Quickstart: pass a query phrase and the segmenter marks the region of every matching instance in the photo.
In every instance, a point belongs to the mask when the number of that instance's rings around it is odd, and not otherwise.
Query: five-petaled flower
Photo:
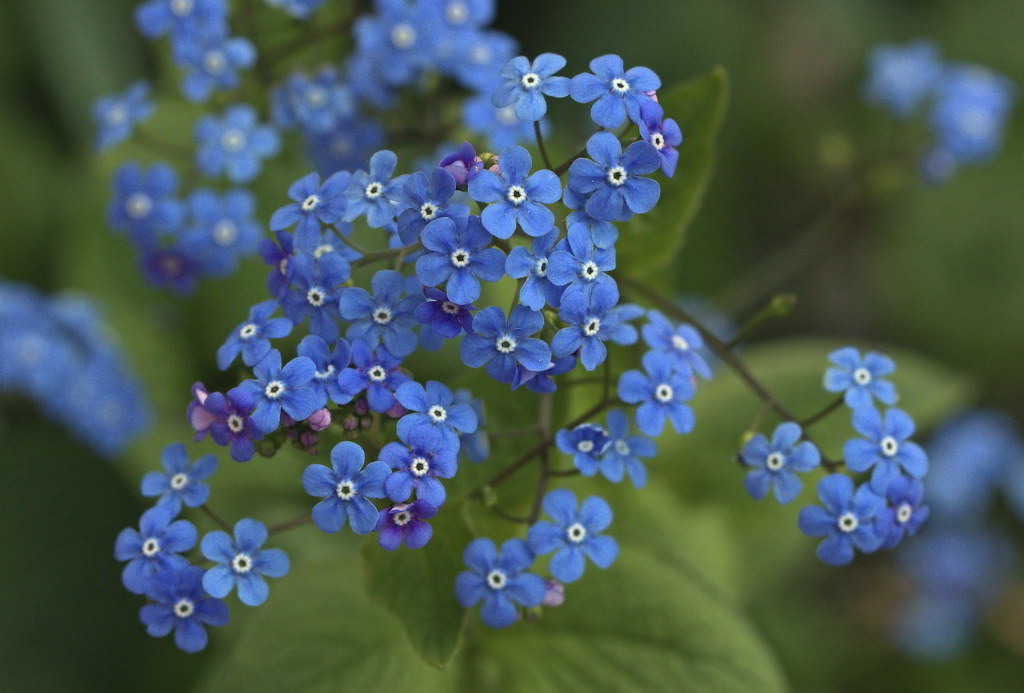
[[[745,445],[741,454],[744,464],[752,468],[745,478],[745,488],[752,497],[761,500],[771,489],[779,503],[789,503],[797,497],[802,489],[802,483],[796,472],[807,473],[820,464],[820,454],[814,444],[808,441],[801,441],[802,433],[801,427],[796,422],[784,422],[776,427],[770,441],[763,434],[757,433]]]
[[[596,100],[591,109],[591,116],[594,122],[604,128],[615,128],[621,126],[627,116],[636,123],[641,120],[641,107],[652,99],[648,94],[662,87],[660,78],[647,67],[635,67],[625,70],[623,60],[617,55],[609,54],[594,59],[590,63],[591,73],[582,73],[572,78],[570,86],[570,97],[581,104]]]
[[[474,334],[464,336],[460,346],[461,358],[466,365],[475,368],[483,366],[489,375],[500,382],[510,384],[515,380],[518,364],[532,371],[540,372],[546,370],[551,363],[550,347],[544,341],[529,337],[543,328],[544,318],[542,314],[521,306],[513,307],[506,321],[503,311],[498,306],[490,306],[478,312],[474,317],[473,324]]]
[[[245,605],[258,606],[267,599],[270,590],[265,577],[281,577],[288,573],[290,563],[286,553],[280,549],[262,549],[269,535],[264,523],[244,517],[234,525],[234,538],[220,530],[208,533],[202,539],[201,550],[205,558],[219,564],[207,570],[203,576],[202,584],[207,593],[216,598],[226,597],[233,589],[237,588],[238,597]]]
[[[893,361],[889,358],[877,352],[869,351],[862,357],[854,347],[845,347],[829,353],[828,360],[837,367],[828,367],[824,377],[824,387],[828,392],[843,393],[845,403],[853,409],[871,405],[874,398],[887,405],[896,404],[897,394],[892,382],[882,379],[896,370]]]
[[[920,446],[909,440],[915,430],[915,424],[907,413],[899,409],[886,409],[884,416],[871,405],[853,410],[853,427],[866,438],[852,438],[844,444],[844,457],[846,465],[854,472],[865,472],[872,468],[871,487],[877,494],[884,494],[890,483],[894,481],[904,472],[917,479],[927,474],[928,464],[927,455]]]
[[[209,487],[204,481],[216,471],[216,458],[212,455],[204,455],[190,464],[185,446],[182,442],[167,445],[162,451],[161,460],[164,472],[148,472],[143,478],[141,484],[141,493],[145,496],[158,496],[158,504],[170,505],[176,515],[180,510],[182,504],[191,507],[197,507],[205,503],[210,493]]]
[[[126,589],[137,594],[144,594],[148,581],[158,572],[170,568],[182,568],[189,562],[179,554],[195,546],[197,539],[196,527],[187,520],[175,520],[175,513],[171,505],[157,505],[143,513],[139,522],[139,529],[126,528],[118,535],[115,545],[115,559],[127,562],[122,572],[122,582]]]
[[[625,402],[638,405],[636,413],[636,422],[641,430],[652,437],[660,435],[666,418],[670,419],[677,433],[684,434],[692,431],[695,421],[692,409],[684,403],[695,395],[692,375],[678,372],[671,358],[663,354],[651,351],[643,356],[642,361],[646,374],[636,370],[628,370],[619,377],[618,396]]]
[[[543,509],[555,523],[540,521],[528,529],[527,540],[530,548],[537,556],[555,552],[549,563],[549,571],[554,578],[564,583],[574,582],[583,576],[585,557],[601,568],[608,568],[615,560],[618,554],[618,545],[614,538],[601,534],[611,523],[613,515],[610,506],[598,496],[589,496],[577,510],[577,497],[568,489],[557,489],[548,493],[543,500]]]
[[[844,474],[832,474],[822,478],[818,485],[818,495],[824,507],[813,505],[802,508],[799,515],[800,530],[812,537],[825,537],[816,550],[816,554],[823,562],[833,565],[845,565],[853,560],[855,548],[863,552],[871,552],[878,549],[887,531],[884,499],[877,494],[866,483],[855,489],[853,481]]]
[[[270,433],[278,428],[282,411],[296,421],[302,421],[325,404],[326,399],[321,399],[313,385],[316,368],[309,358],[298,356],[282,367],[281,353],[273,348],[268,354],[254,369],[255,380],[245,380],[241,386],[251,393],[257,402],[251,417],[257,428],[264,433]]]
[[[558,177],[551,171],[544,169],[531,173],[532,159],[528,151],[516,144],[502,150],[499,161],[500,175],[486,169],[469,180],[469,192],[472,198],[482,203],[488,203],[479,216],[485,229],[496,237],[506,239],[512,236],[518,224],[527,235],[538,237],[551,230],[555,220],[553,212],[544,205],[559,201],[562,191]]]
[[[543,600],[546,593],[546,582],[540,577],[528,572],[534,561],[534,557],[525,541],[515,538],[504,542],[499,553],[493,541],[487,538],[477,538],[465,548],[464,561],[470,569],[457,575],[455,586],[456,595],[462,607],[469,608],[482,601],[480,616],[484,623],[494,628],[503,628],[514,624],[517,619],[517,604],[525,608],[537,607]]]
[[[531,62],[524,56],[516,56],[500,72],[501,83],[492,95],[492,103],[499,108],[514,106],[517,118],[526,121],[538,121],[544,116],[547,110],[545,95],[560,98],[569,96],[570,78],[554,75],[567,64],[563,56],[551,53],[542,53]]]
[[[641,176],[657,170],[661,163],[656,149],[645,141],[633,142],[623,154],[618,138],[609,132],[598,132],[587,141],[587,153],[591,158],[578,158],[571,164],[569,171],[569,187],[578,194],[588,196],[585,206],[586,213],[597,220],[618,221],[628,221],[633,215],[650,211],[657,203],[660,197],[660,185],[655,181]]]
[[[366,534],[373,530],[378,520],[378,510],[369,498],[381,498],[385,496],[383,484],[391,470],[386,462],[377,461],[363,467],[365,456],[363,449],[353,441],[342,441],[333,448],[330,455],[331,468],[318,464],[309,465],[304,471],[302,477],[303,488],[309,495],[323,499],[314,506],[312,513],[313,522],[322,532],[336,533],[347,523],[355,534]]]

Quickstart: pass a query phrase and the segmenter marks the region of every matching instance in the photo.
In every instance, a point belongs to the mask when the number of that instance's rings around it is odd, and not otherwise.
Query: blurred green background
[[[943,188],[929,188],[892,169],[873,169],[841,215],[813,237],[803,232],[836,195],[848,193],[848,170],[872,161],[900,131],[858,98],[865,57],[875,43],[928,37],[949,57],[990,66],[1024,86],[1020,44],[1024,6],[1019,0],[850,2],[842,0],[617,2],[520,0],[500,3],[497,27],[516,36],[528,56],[550,49],[568,57],[570,74],[610,49],[654,69],[668,85],[722,65],[730,72],[732,93],[713,180],[681,253],[658,278],[681,294],[703,295],[742,322],[779,291],[796,293],[800,301],[790,316],[762,330],[748,350],[751,361],[802,412],[828,401],[818,387],[825,351],[838,340],[890,348],[900,364],[905,406],[928,427],[959,407],[975,403],[998,406],[1022,421],[1024,290],[1024,120],[1018,107],[1002,153],[989,165],[964,170]],[[149,392],[156,412],[153,432],[124,459],[106,463],[28,410],[0,409],[4,474],[0,489],[0,542],[5,580],[0,596],[0,686],[9,691],[182,691],[197,681],[214,690],[292,690],[355,690],[346,676],[314,684],[299,677],[267,680],[245,661],[270,660],[297,635],[273,613],[239,619],[201,656],[182,655],[167,641],[147,638],[136,620],[137,599],[121,590],[112,539],[144,509],[136,481],[166,442],[189,439],[183,411],[191,381],[228,385],[213,367],[212,352],[249,304],[262,297],[263,267],[252,259],[232,279],[206,281],[197,295],[184,300],[147,288],[138,276],[130,246],[105,228],[109,173],[122,153],[97,157],[91,152],[90,102],[143,76],[173,85],[156,52],[133,32],[131,0],[0,0],[0,162],[1,275],[45,290],[82,289],[98,298]],[[698,395],[698,431],[684,441],[665,443],[653,471],[646,504],[680,509],[679,544],[762,636],[794,690],[1016,690],[1024,667],[1024,605],[1012,602],[966,654],[951,661],[924,663],[908,659],[887,643],[886,618],[902,593],[887,556],[872,557],[847,570],[826,569],[813,558],[813,542],[798,536],[794,508],[766,507],[747,498],[730,457],[757,406],[726,376]],[[473,664],[437,683],[439,690],[505,690],[517,666],[533,670],[528,655],[504,664],[472,645],[463,656]],[[358,606],[364,592],[341,586],[322,601],[350,624],[390,618]],[[258,461],[265,477],[282,479],[290,508],[304,502],[293,490],[298,461]],[[268,488],[228,468],[217,482],[250,499]],[[394,635],[395,653],[375,659],[389,671],[414,654]],[[572,593],[598,610],[614,592]],[[591,690],[622,690],[608,679],[589,683]],[[281,192],[296,168],[266,186]],[[411,684],[420,681],[412,670],[391,680]],[[264,219],[279,200],[261,199]],[[188,132],[168,132],[166,137],[187,142]],[[568,154],[575,139],[554,144]],[[355,667],[339,658],[338,672]],[[544,640],[532,652],[545,658]]]

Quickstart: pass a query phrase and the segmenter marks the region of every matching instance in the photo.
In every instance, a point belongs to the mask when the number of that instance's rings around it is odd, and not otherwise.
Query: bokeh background
[[[749,353],[783,383],[795,360],[822,357],[834,340],[883,345],[912,360],[923,384],[907,407],[931,429],[962,406],[996,407],[1022,422],[1024,274],[1024,116],[1017,109],[1002,153],[991,164],[962,171],[943,187],[924,186],[906,167],[874,166],[852,190],[853,202],[811,234],[806,230],[838,195],[850,194],[850,170],[869,165],[895,141],[915,136],[860,100],[866,53],[879,42],[929,38],[949,57],[990,66],[1024,86],[1020,43],[1024,6],[1019,0],[846,2],[842,0],[519,1],[500,3],[497,27],[518,37],[527,56],[551,49],[568,57],[571,73],[609,49],[656,70],[668,85],[722,64],[730,72],[732,92],[714,177],[682,252],[658,278],[680,295],[697,296],[740,323],[782,290],[800,298],[792,314],[759,330]],[[120,588],[112,539],[144,509],[136,481],[163,443],[189,436],[182,412],[192,380],[216,381],[212,352],[249,303],[262,296],[263,268],[252,259],[231,279],[207,281],[197,295],[184,300],[146,286],[135,271],[132,249],[104,226],[109,175],[117,158],[91,152],[91,101],[145,76],[160,81],[161,61],[132,28],[132,0],[0,0],[0,192],[0,276],[51,292],[78,288],[97,298],[155,406],[152,432],[123,459],[104,461],[21,400],[4,399],[0,414],[0,557],[4,575],[0,601],[0,686],[9,691],[185,691],[221,652],[189,657],[145,636],[136,619],[137,600]],[[664,448],[661,462],[693,465],[675,491],[706,513],[686,541],[713,545],[724,527],[734,529],[735,555],[721,559],[726,580],[775,655],[794,690],[1017,690],[1024,670],[1024,584],[1017,573],[983,615],[969,645],[952,657],[911,658],[890,638],[892,622],[913,586],[900,577],[894,556],[872,557],[844,570],[827,569],[813,558],[813,542],[798,536],[790,509],[767,508],[748,499],[728,455],[742,431],[707,405],[708,439],[698,430],[683,446]],[[826,400],[814,380],[791,390],[814,399],[804,409]],[[730,382],[707,387],[708,402],[729,403]],[[1011,537],[1023,538],[1010,513],[998,513]],[[246,638],[284,639],[288,633],[248,633]],[[266,215],[277,201],[261,201]]]

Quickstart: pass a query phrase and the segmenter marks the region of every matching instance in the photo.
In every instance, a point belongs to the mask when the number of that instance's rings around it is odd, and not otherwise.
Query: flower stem
[[[539,120],[533,122],[535,136],[539,150],[546,168],[551,169],[552,165],[545,146]]]
[[[840,396],[816,413],[799,422],[802,428],[806,428],[824,418],[844,404],[844,398],[841,394]]]
[[[351,264],[356,267],[382,260],[386,260],[398,256],[403,256],[420,248],[421,244],[417,242],[397,248],[391,248],[383,250],[366,253],[363,257],[352,262]]]
[[[213,511],[205,504],[199,506],[199,510],[208,516],[216,524],[222,529],[230,533],[232,529],[231,525],[224,520],[223,518]]]
[[[268,529],[268,535],[273,535],[299,527],[312,522],[312,514],[307,511],[289,520],[272,525]]]

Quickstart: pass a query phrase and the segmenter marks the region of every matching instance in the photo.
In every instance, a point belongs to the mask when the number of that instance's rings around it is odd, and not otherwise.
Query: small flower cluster
[[[909,654],[928,659],[951,657],[966,650],[982,625],[985,613],[1012,587],[1012,568],[1020,560],[1006,521],[1000,522],[993,510],[1001,494],[1016,521],[1024,521],[1024,443],[1011,420],[1002,412],[979,410],[960,414],[942,426],[929,445],[932,472],[925,484],[932,512],[929,521],[929,532],[899,557],[900,578],[911,580],[915,588],[892,620],[893,637]]]
[[[70,294],[47,298],[26,286],[0,281],[0,393],[18,393],[35,401],[45,415],[62,424],[104,456],[113,456],[145,430],[149,422],[149,408],[136,376],[125,364],[125,359],[94,304],[82,296]]]
[[[945,63],[940,59],[938,49],[929,41],[919,40],[903,46],[886,44],[875,48],[869,59],[869,72],[864,91],[866,100],[884,107],[896,118],[907,119],[927,103],[930,109],[929,122],[935,141],[921,158],[922,173],[927,180],[938,183],[945,181],[962,165],[984,162],[992,158],[1000,149],[1004,130],[1015,100],[1016,88],[1007,78],[981,66],[958,63]]]

